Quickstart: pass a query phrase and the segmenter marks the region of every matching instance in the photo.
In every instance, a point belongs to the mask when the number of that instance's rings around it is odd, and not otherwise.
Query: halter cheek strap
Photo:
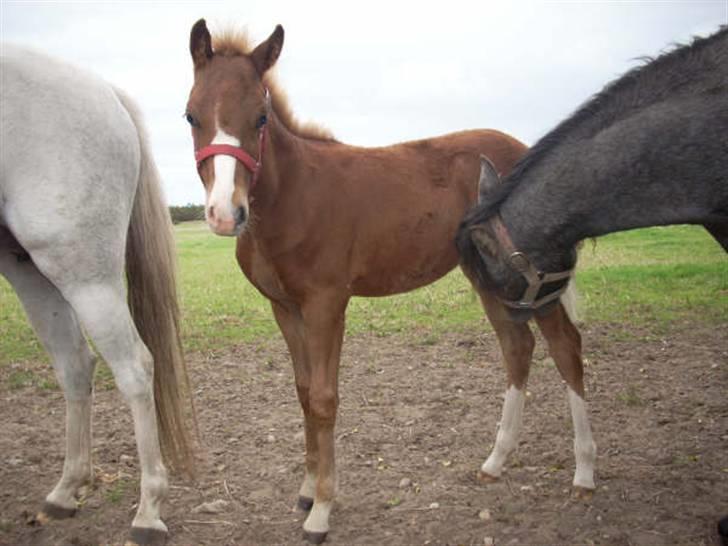
[[[240,161],[243,165],[252,175],[249,191],[252,191],[258,180],[262,166],[262,162],[265,149],[267,128],[267,121],[259,128],[258,135],[258,160],[254,159],[248,152],[241,147],[227,144],[210,144],[195,151],[198,173],[205,159],[217,155],[229,155]],[[267,88],[266,91],[266,110],[270,111],[270,96]]]
[[[528,285],[526,290],[519,300],[507,300],[498,298],[504,305],[516,309],[524,309],[535,310],[559,298],[567,288],[567,284],[539,299],[535,299],[544,284],[570,278],[573,274],[574,268],[565,271],[552,273],[544,273],[534,266],[527,255],[517,250],[498,213],[491,220],[497,238],[507,253],[509,264],[524,277]],[[480,248],[476,245],[479,253]]]

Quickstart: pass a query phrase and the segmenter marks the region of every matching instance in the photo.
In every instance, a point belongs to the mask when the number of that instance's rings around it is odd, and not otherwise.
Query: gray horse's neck
[[[688,81],[681,76],[672,93],[666,93],[666,81],[661,72],[651,75],[649,65],[627,82],[618,81],[533,148],[530,159],[512,174],[517,180],[514,190],[501,206],[500,212],[519,250],[554,254],[566,252],[582,239],[645,226],[687,223],[709,225],[728,223],[728,144],[725,137],[728,131],[728,37],[725,30],[701,44],[703,57],[676,55],[673,61],[676,71],[687,59],[707,70]],[[668,54],[653,64],[665,64],[673,54]]]

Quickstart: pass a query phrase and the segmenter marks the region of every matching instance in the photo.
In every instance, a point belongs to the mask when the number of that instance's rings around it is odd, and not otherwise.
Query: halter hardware
[[[573,275],[574,269],[551,273],[546,273],[536,268],[526,254],[517,250],[500,216],[496,214],[491,221],[497,238],[508,254],[507,258],[509,265],[524,277],[528,286],[519,300],[509,300],[498,297],[499,301],[511,308],[523,310],[535,310],[559,298],[568,287],[568,283],[551,293],[536,299],[543,285],[569,278]],[[483,258],[485,258],[477,243],[476,248]]]

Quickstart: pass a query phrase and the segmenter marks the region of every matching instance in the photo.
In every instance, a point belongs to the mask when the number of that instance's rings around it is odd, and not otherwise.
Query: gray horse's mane
[[[728,63],[728,47],[722,50],[710,47],[728,38],[728,26],[724,25],[714,34],[705,38],[696,37],[688,45],[678,45],[655,58],[641,57],[642,64],[632,69],[606,86],[580,107],[570,116],[539,140],[517,164],[501,186],[487,196],[486,200],[468,215],[469,220],[481,222],[493,215],[527,172],[533,168],[557,146],[571,139],[588,139],[618,121],[631,115],[636,111],[670,97],[680,95],[685,92],[694,92],[697,86],[702,90],[725,88],[726,83],[720,80],[720,74],[712,68],[721,63]]]

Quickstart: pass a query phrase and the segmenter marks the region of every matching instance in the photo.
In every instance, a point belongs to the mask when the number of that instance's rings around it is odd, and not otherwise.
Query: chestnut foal
[[[348,300],[353,296],[383,296],[409,291],[436,281],[459,264],[454,238],[463,215],[478,199],[479,154],[486,154],[501,173],[508,173],[527,148],[510,136],[491,130],[470,131],[379,148],[359,148],[339,143],[319,129],[298,125],[269,74],[282,49],[284,33],[279,25],[268,39],[252,49],[241,36],[223,36],[213,41],[203,19],[191,28],[190,48],[194,66],[194,82],[187,108],[200,176],[206,190],[206,221],[217,235],[237,236],[237,258],[242,271],[254,286],[271,301],[273,313],[291,353],[297,390],[305,419],[306,469],[299,495],[299,507],[310,512],[303,525],[305,537],[313,543],[325,540],[335,492],[334,431],[338,401],[338,371]],[[481,469],[482,478],[498,478],[508,453],[516,446],[534,338],[527,324],[512,322],[502,304],[475,285],[501,345],[508,375],[508,389],[495,447]],[[580,336],[558,301],[536,320],[560,371],[569,385],[576,436],[577,469],[574,485],[583,490],[593,490],[594,447],[583,397]]]

